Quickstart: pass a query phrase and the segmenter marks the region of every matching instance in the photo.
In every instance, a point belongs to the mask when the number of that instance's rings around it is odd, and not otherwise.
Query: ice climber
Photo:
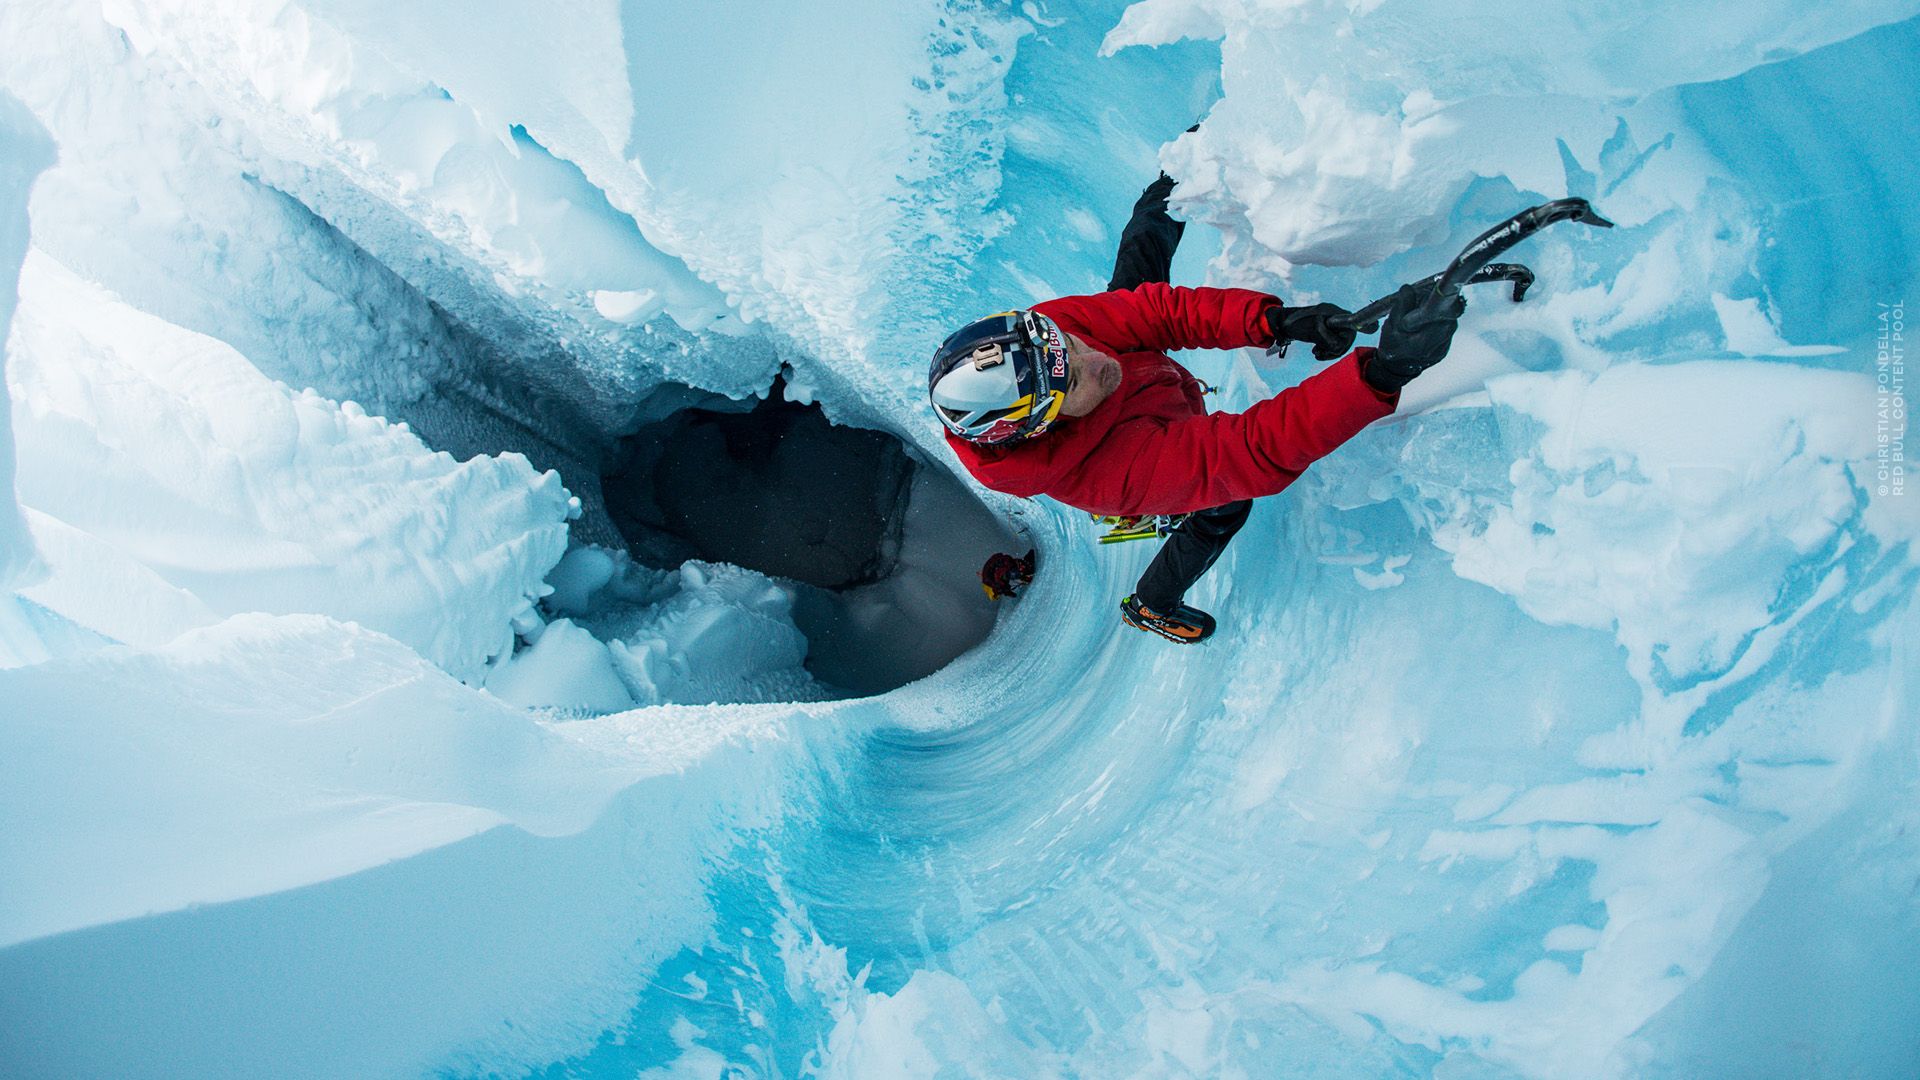
[[[1351,314],[1329,303],[1292,308],[1271,294],[1243,289],[1189,288],[1168,285],[1171,262],[1185,225],[1167,213],[1173,180],[1163,173],[1140,197],[1122,236],[1108,292],[1055,299],[971,322],[950,336],[933,355],[928,396],[961,463],[985,486],[1019,497],[1047,496],[1094,514],[1123,519],[1183,515],[1120,608],[1124,622],[1184,644],[1204,641],[1214,630],[1215,620],[1183,599],[1249,517],[1252,498],[1280,493],[1314,462],[1396,407],[1403,386],[1446,355],[1465,301],[1457,294],[1435,297],[1432,284],[1404,286],[1395,296],[1377,347],[1352,348],[1355,334],[1329,320]],[[1241,413],[1206,413],[1201,382],[1165,353],[1178,349],[1264,347],[1288,340],[1312,344],[1315,358],[1339,362]],[[1031,576],[1030,564],[998,555],[988,574]]]

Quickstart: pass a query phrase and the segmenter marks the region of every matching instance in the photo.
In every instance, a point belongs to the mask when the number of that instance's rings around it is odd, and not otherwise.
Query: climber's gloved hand
[[[1437,286],[1404,285],[1394,294],[1377,349],[1364,366],[1362,376],[1368,384],[1383,393],[1396,393],[1411,380],[1446,356],[1460,316],[1465,310],[1465,299],[1457,292],[1445,297],[1438,295]]]
[[[1350,316],[1351,312],[1330,303],[1320,303],[1305,307],[1289,307],[1277,304],[1268,306],[1264,314],[1278,351],[1284,351],[1284,343],[1290,341],[1308,342],[1314,346],[1313,355],[1317,360],[1328,361],[1339,359],[1351,348],[1356,334],[1352,329],[1329,323],[1332,318]]]

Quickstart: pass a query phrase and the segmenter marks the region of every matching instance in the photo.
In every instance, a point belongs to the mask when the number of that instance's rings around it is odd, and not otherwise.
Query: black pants
[[[1243,500],[1192,513],[1181,528],[1170,535],[1137,583],[1134,595],[1149,608],[1164,611],[1179,605],[1188,589],[1211,567],[1250,514],[1251,501]],[[1184,223],[1169,217],[1167,203],[1175,181],[1164,173],[1144,190],[1121,237],[1109,290],[1130,289],[1147,282],[1169,282],[1172,260],[1184,230]]]

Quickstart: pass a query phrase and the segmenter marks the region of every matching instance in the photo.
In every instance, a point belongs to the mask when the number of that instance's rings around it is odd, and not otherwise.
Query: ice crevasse
[[[1920,1065],[1920,719],[1913,702],[1917,505],[1905,488],[1904,303],[1920,261],[1910,149],[1920,25],[1911,2],[1726,6],[1248,2],[663,4],[64,1],[0,8],[0,333],[6,338],[0,478],[0,1052],[9,1075],[1100,1076],[1914,1076]],[[1116,626],[1112,610],[1148,553],[1093,545],[1074,511],[961,490],[917,394],[927,348],[978,312],[1101,287],[1131,198],[1160,166],[1189,226],[1175,278],[1356,305],[1431,271],[1492,221],[1547,197],[1587,196],[1619,225],[1605,234],[1562,225],[1515,252],[1540,278],[1524,304],[1476,287],[1449,360],[1411,385],[1399,409],[1265,503],[1194,597],[1222,623],[1207,647],[1181,651]],[[651,433],[817,406],[832,425],[890,439],[884,578],[825,588],[699,556],[684,537],[631,545],[620,491]],[[819,626],[840,627],[842,655],[994,619],[990,633],[938,671],[876,696],[847,695],[821,674]],[[956,549],[1014,539],[1037,547],[1042,575],[1017,603],[945,600]],[[1312,373],[1303,356],[1185,355],[1239,409]]]

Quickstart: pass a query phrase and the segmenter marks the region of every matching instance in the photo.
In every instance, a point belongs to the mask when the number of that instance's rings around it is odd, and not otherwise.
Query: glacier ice
[[[505,647],[504,621],[531,602],[541,576],[564,551],[567,518],[578,511],[555,473],[537,474],[517,455],[456,461],[423,445],[406,427],[270,381],[229,346],[138,312],[36,253],[22,271],[20,315],[9,342],[9,380],[22,396],[16,443],[24,453],[17,488],[27,505],[152,571],[158,585],[183,589],[220,616],[252,612],[325,612],[394,636],[455,677],[472,678]],[[85,591],[88,559],[71,560],[72,582],[53,582],[50,589]]]
[[[1913,707],[1917,506],[1904,488],[1904,301],[1920,270],[1910,84],[1920,28],[1909,0],[1699,6],[1195,0],[666,5],[648,0],[381,4],[360,0],[57,0],[0,7],[0,309],[8,412],[0,426],[0,850],[0,1060],[16,1075],[1912,1077],[1920,1068],[1920,718]],[[1192,221],[1175,276],[1356,305],[1436,266],[1494,219],[1550,196],[1590,197],[1620,228],[1545,232],[1518,253],[1541,277],[1523,305],[1477,289],[1450,359],[1410,387],[1401,408],[1258,509],[1196,599],[1222,616],[1221,639],[1189,653],[1117,629],[1110,608],[1149,553],[1092,546],[1076,513],[960,487],[915,393],[926,348],[960,318],[1101,283],[1128,203],[1160,163]],[[785,401],[896,439],[916,470],[884,579],[834,591],[724,563],[627,554],[602,487],[622,440],[697,410],[745,415]],[[1304,358],[1184,356],[1237,409],[1309,373]],[[1029,596],[991,608],[969,582],[979,547],[1032,543],[1042,570]],[[877,696],[844,697],[821,670],[931,672]]]
[[[0,147],[6,151],[0,163],[0,222],[0,285],[0,341],[4,338],[15,311],[18,270],[28,242],[27,192],[35,176],[53,161],[52,146],[43,128],[15,97],[0,93]],[[0,407],[9,415],[0,415],[0,484],[8,493],[0,502],[0,584],[10,588],[24,584],[40,573],[27,525],[12,491],[15,472],[15,457],[5,379],[0,377]],[[0,376],[5,374],[5,356],[0,354]]]

